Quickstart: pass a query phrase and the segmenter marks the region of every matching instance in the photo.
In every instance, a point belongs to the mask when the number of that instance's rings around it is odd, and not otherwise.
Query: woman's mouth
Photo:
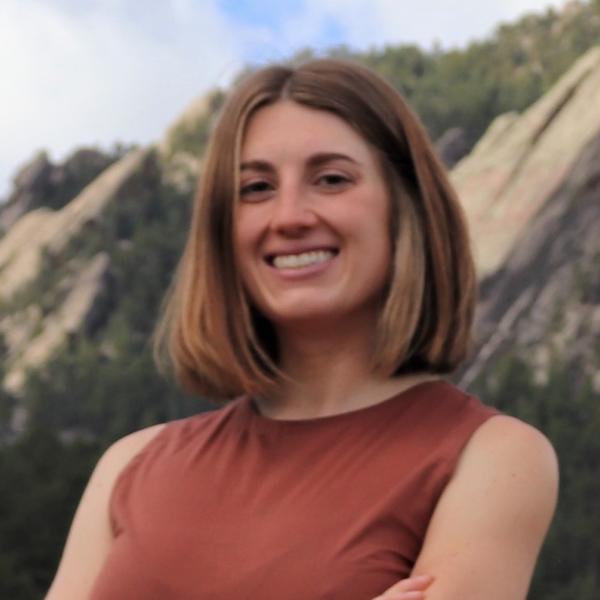
[[[320,249],[294,254],[285,254],[270,256],[269,263],[277,269],[300,269],[319,264],[331,259],[336,256],[337,251]]]

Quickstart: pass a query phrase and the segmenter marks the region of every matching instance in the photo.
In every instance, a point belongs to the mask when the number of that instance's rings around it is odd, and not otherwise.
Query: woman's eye
[[[269,182],[260,180],[248,183],[241,186],[240,191],[240,197],[247,197],[253,195],[260,194],[269,191],[271,188]]]
[[[345,176],[338,173],[331,173],[322,175],[318,179],[318,184],[328,187],[335,187],[339,186],[344,185],[350,182],[349,177]]]

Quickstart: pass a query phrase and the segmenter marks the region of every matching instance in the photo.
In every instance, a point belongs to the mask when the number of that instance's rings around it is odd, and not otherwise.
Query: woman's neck
[[[278,392],[267,398],[256,399],[260,412],[266,416],[281,419],[306,419],[342,413],[375,404],[422,381],[435,378],[429,374],[409,375],[394,378],[377,375],[371,369],[374,327],[372,323],[361,324],[354,322],[351,327],[335,328],[332,323],[318,328],[279,331],[280,355],[280,365],[291,381],[281,385]]]

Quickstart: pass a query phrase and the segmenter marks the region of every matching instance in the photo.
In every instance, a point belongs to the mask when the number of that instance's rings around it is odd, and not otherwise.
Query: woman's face
[[[249,120],[241,150],[240,195],[234,214],[234,241],[237,266],[244,286],[253,304],[277,327],[317,320],[329,324],[337,318],[353,319],[376,316],[382,291],[388,276],[391,258],[388,191],[375,153],[367,142],[343,120],[331,113],[306,107],[292,101],[280,101],[258,110]]]

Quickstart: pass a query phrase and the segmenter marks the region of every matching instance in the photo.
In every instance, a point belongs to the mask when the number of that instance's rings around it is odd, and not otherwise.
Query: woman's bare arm
[[[165,425],[157,425],[129,435],[116,442],[104,454],[99,461],[82,496],[74,518],[56,576],[45,600],[80,600],[87,597],[110,549],[113,540],[109,517],[109,500],[115,480],[124,467]]]
[[[525,598],[540,549],[555,510],[558,491],[558,467],[555,453],[547,439],[536,429],[516,419],[505,416],[495,416],[481,426],[473,436],[464,451],[452,479],[446,488],[435,510],[420,554],[412,574],[432,574],[436,578],[426,592],[426,600],[521,600]]]

